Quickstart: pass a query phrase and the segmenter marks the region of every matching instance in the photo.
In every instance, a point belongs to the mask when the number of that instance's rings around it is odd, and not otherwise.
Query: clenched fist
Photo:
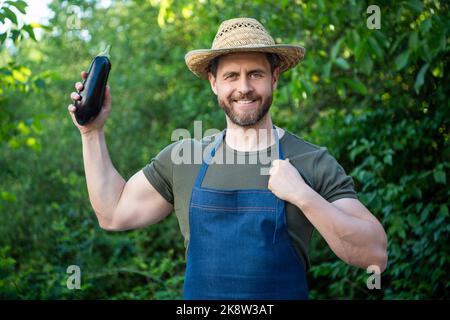
[[[295,198],[301,193],[302,189],[309,188],[300,174],[296,168],[290,163],[289,159],[283,160],[276,159],[272,163],[269,173],[270,176],[268,184],[268,189],[272,191],[277,197],[283,200],[293,203]]]

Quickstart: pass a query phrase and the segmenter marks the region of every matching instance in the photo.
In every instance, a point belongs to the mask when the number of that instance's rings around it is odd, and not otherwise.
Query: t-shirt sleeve
[[[174,204],[173,187],[173,163],[171,159],[172,148],[174,144],[171,144],[158,153],[156,157],[152,158],[151,162],[142,169],[144,174],[153,187],[160,193],[162,197],[168,201],[169,203]]]
[[[317,153],[314,163],[314,178],[316,190],[323,198],[330,202],[343,198],[352,198],[357,199],[357,194],[354,188],[354,183],[352,178],[348,176],[343,168],[334,157],[329,154],[327,148],[321,148]]]

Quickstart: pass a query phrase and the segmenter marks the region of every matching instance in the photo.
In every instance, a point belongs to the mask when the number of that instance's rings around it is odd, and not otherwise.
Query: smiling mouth
[[[234,103],[242,105],[247,105],[251,104],[257,100],[233,100]]]

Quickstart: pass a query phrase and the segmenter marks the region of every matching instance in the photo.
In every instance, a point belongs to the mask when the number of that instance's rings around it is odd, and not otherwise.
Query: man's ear
[[[212,73],[210,72],[208,72],[208,79],[210,83],[212,91],[213,91],[216,96],[217,94],[217,84],[216,79]]]
[[[276,67],[273,72],[272,79],[272,89],[275,90],[277,88],[279,73],[280,68],[278,67]]]

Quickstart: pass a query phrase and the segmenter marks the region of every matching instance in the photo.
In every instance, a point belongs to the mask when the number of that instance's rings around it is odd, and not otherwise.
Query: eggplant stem
[[[110,52],[111,46],[109,45],[107,45],[105,49],[100,53],[99,52],[98,56],[107,56],[105,57],[110,58]]]

